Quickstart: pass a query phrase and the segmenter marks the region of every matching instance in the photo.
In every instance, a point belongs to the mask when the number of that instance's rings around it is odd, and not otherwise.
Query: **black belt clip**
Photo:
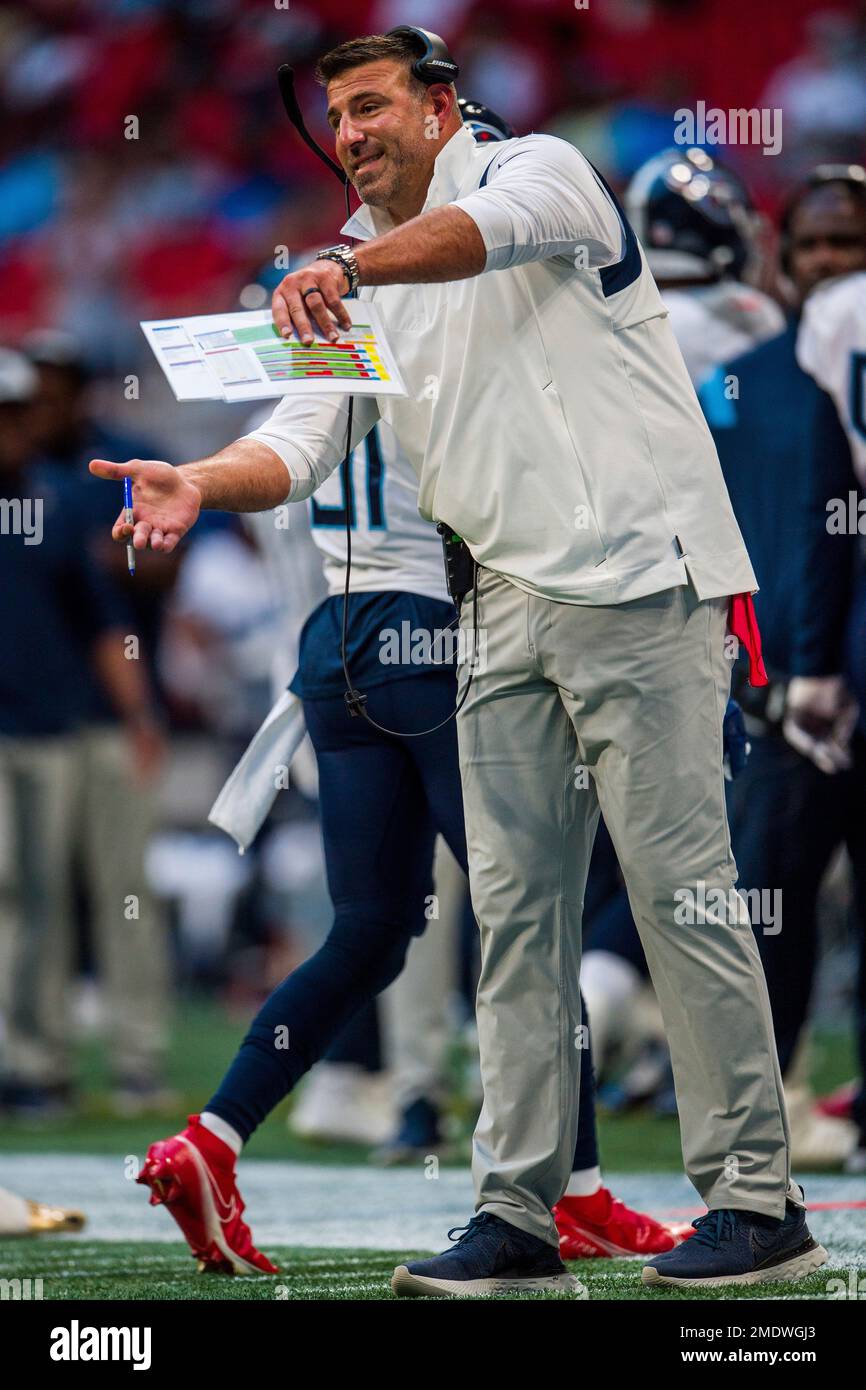
[[[476,563],[465,541],[444,522],[438,522],[437,531],[442,539],[448,592],[459,612],[463,599],[473,588],[475,581],[475,571]]]

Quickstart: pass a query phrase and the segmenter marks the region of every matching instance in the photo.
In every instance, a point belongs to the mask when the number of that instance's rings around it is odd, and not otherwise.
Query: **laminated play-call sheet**
[[[283,339],[273,325],[270,309],[142,322],[141,327],[178,401],[215,399],[236,402],[299,393],[407,394],[374,304],[348,299],[344,303],[353,321],[351,329],[340,330],[337,342],[331,343],[317,333],[316,342],[308,348],[295,338]]]

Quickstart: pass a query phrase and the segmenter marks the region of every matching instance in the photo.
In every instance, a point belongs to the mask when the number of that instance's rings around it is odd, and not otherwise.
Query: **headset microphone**
[[[304,121],[296,95],[294,71],[290,65],[284,63],[278,70],[277,76],[279,88],[284,107],[291,122],[305,143],[348,188],[349,181],[347,175],[340,165],[329,156],[309,132]]]

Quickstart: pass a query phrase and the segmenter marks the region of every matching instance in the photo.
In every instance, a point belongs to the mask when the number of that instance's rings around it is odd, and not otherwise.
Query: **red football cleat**
[[[149,1148],[142,1170],[135,1181],[151,1188],[150,1205],[165,1205],[179,1226],[198,1263],[200,1273],[278,1273],[278,1268],[253,1246],[250,1229],[242,1220],[244,1205],[236,1186],[234,1152],[219,1138],[200,1125],[198,1115],[189,1116],[189,1127],[178,1135],[155,1143]]]
[[[670,1250],[694,1233],[689,1223],[662,1223],[645,1214],[632,1210],[603,1187],[591,1196],[585,1197],[564,1196],[552,1211],[560,1237],[560,1252],[563,1259],[659,1254]]]

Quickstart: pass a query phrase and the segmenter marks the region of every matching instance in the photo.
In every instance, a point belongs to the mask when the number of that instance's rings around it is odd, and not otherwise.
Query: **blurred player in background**
[[[784,316],[777,303],[743,278],[756,273],[762,222],[741,179],[703,149],[671,148],[654,155],[636,171],[625,193],[625,207],[666,305],[677,341],[693,383],[698,385],[718,363],[776,336],[784,326]],[[672,1076],[659,1014],[649,984],[646,963],[610,838],[602,819],[596,840],[587,884],[581,981],[592,1023],[594,1052],[599,1075],[605,1076],[612,1063],[636,1059],[619,1084],[607,1094],[620,1105],[633,1104],[652,1096],[661,1113],[675,1114]]]
[[[697,386],[720,361],[728,359],[776,335],[784,327],[784,317],[776,301],[746,281],[756,274],[762,222],[740,177],[702,149],[668,149],[648,160],[634,175],[625,194],[625,209],[645,250],[651,270],[663,296],[678,343],[693,381]]]
[[[0,554],[0,587],[8,599],[0,607],[0,646],[4,652],[0,696],[0,792],[10,821],[8,862],[3,865],[0,899],[0,1003],[5,1020],[0,1105],[10,1115],[45,1116],[64,1111],[72,1095],[71,990],[77,951],[73,913],[76,848],[91,811],[93,761],[84,750],[96,710],[118,723],[115,759],[124,770],[130,760],[147,768],[154,750],[152,700],[140,661],[125,659],[125,644],[132,628],[130,611],[87,545],[95,520],[82,505],[82,486],[91,496],[91,484],[40,452],[37,369],[23,355],[4,349],[0,354],[0,481],[4,503],[4,534]],[[159,942],[151,937],[148,920],[124,915],[132,893],[147,905],[141,862],[143,839],[129,846],[115,841],[116,823],[98,806],[91,812],[97,819],[90,850],[99,862],[101,896],[91,904],[96,953],[111,1004],[111,1061],[119,1100],[139,1099],[139,1085],[150,1087],[161,1042],[158,1013],[164,1006],[164,979],[153,976],[159,967]],[[105,881],[116,861],[122,863],[128,877]],[[115,813],[126,823],[138,812],[123,809],[122,800]],[[88,786],[81,786],[84,761],[88,766]]]
[[[788,1101],[794,1161],[811,1166],[858,1165],[863,1147],[862,1089],[854,1107],[862,1136],[855,1156],[852,1125],[820,1113],[808,1084],[804,1033],[817,951],[817,893],[833,849],[847,839],[858,884],[862,884],[864,851],[857,827],[866,822],[866,807],[856,796],[863,779],[848,775],[830,785],[829,776],[850,767],[851,698],[841,673],[843,633],[850,604],[854,541],[841,538],[826,548],[826,497],[847,496],[855,483],[843,438],[827,402],[806,383],[794,360],[796,321],[785,331],[778,306],[758,292],[723,279],[707,287],[705,274],[715,263],[740,271],[748,259],[752,229],[745,192],[701,151],[661,154],[635,176],[627,198],[651,245],[647,257],[660,279],[704,271],[704,282],[664,292],[690,371],[705,384],[699,395],[712,426],[735,511],[755,560],[761,589],[756,601],[774,687],[759,698],[741,682],[735,688],[746,705],[754,762],[732,789],[732,836],[743,888],[778,887],[785,921],[754,923],[767,974]],[[814,286],[861,264],[866,244],[862,172],[855,167],[820,170],[790,203],[783,222],[783,266],[799,304],[805,299],[809,339],[801,331],[801,353],[814,361],[819,381],[835,374],[836,395],[856,448],[857,379],[851,326],[863,275],[819,291]],[[611,891],[591,917],[582,975],[600,1067],[634,1035],[634,1017],[653,1018],[638,1007],[646,975],[645,962],[606,836],[596,850],[587,899],[606,871]],[[671,1109],[664,1048],[653,1031],[653,1040],[618,1089],[633,1101],[655,1092],[658,1109]],[[850,626],[848,669],[863,671],[863,597]],[[692,186],[711,172],[720,180],[708,213]],[[759,351],[738,357],[747,329]],[[734,355],[707,377],[707,363],[723,361],[726,346]],[[814,821],[814,806],[826,802],[827,814]],[[803,613],[809,579],[817,584]],[[862,1020],[860,1054],[866,1055]],[[836,313],[821,313],[828,300]],[[858,997],[864,996],[863,964]]]
[[[831,859],[844,844],[853,869],[855,923],[861,939],[866,921],[866,746],[850,688],[845,646],[854,592],[858,537],[848,529],[839,536],[828,531],[827,501],[857,491],[850,451],[831,398],[796,363],[797,315],[783,333],[756,350],[723,363],[700,391],[734,506],[747,540],[761,587],[756,599],[770,684],[760,694],[735,681],[748,721],[753,754],[742,777],[731,790],[731,832],[743,890],[773,891],[778,906],[752,920],[768,983],[796,1162],[813,1166],[838,1166],[851,1157],[857,1135],[851,1124],[818,1111],[808,1084],[804,1040],[818,952],[818,892]],[[781,264],[799,306],[818,296],[813,322],[833,332],[820,313],[821,282],[866,266],[866,177],[861,169],[820,169],[792,196],[782,219]]]
[[[804,200],[812,217],[805,227],[790,228],[794,213],[788,215],[789,261],[796,255],[796,265],[804,265],[810,291],[803,306],[797,343],[798,363],[832,396],[847,435],[861,485],[866,487],[866,270],[863,266],[863,207],[866,202],[866,169],[855,166],[820,166],[801,198],[801,220]],[[825,226],[814,225],[820,213]]]
[[[129,615],[126,665],[136,667],[145,696],[133,720],[122,720],[101,686],[94,684],[87,719],[77,739],[79,788],[73,852],[77,880],[83,892],[92,958],[98,974],[110,1046],[114,1108],[124,1115],[176,1105],[164,1079],[169,981],[167,925],[143,870],[146,849],[156,826],[156,795],[166,750],[155,685],[154,660],[159,639],[164,597],[174,580],[177,565],[141,565],[131,584],[123,552],[106,542],[106,525],[114,501],[88,472],[86,463],[95,452],[153,453],[148,441],[98,425],[89,409],[90,377],[78,343],[68,334],[44,330],[30,334],[23,345],[39,376],[30,419],[36,462],[60,475],[76,502],[81,524],[80,541]],[[127,922],[121,910],[128,895],[135,895],[137,916]]]
[[[823,228],[801,227],[791,250],[792,261],[806,263],[812,275],[815,261],[832,267],[831,278],[820,280],[805,300],[796,345],[798,362],[833,399],[848,440],[856,476],[840,476],[837,488],[813,488],[810,522],[818,532],[820,526],[839,550],[854,544],[857,552],[844,652],[844,678],[860,710],[852,749],[861,787],[866,773],[861,755],[866,728],[866,541],[866,341],[866,272],[863,268],[863,205],[866,200],[866,171],[858,166],[820,167],[811,185],[815,195],[822,189],[833,199],[834,223]],[[860,963],[857,992],[859,1011],[857,1031],[860,1077],[852,1092],[850,1107],[841,1109],[855,1121],[859,1139],[847,1162],[848,1171],[866,1172],[866,991],[866,946],[861,936]],[[824,684],[824,708],[817,712],[810,734],[833,738],[833,729],[847,714],[844,685],[837,676],[836,685]],[[808,576],[807,603],[815,602],[812,586],[820,586],[820,572],[813,565]],[[862,800],[857,810],[862,822],[866,812]],[[807,686],[806,707],[814,706]],[[861,890],[860,914],[866,914]]]
[[[860,734],[851,741],[853,702],[844,676],[844,638],[853,592],[856,539],[826,536],[826,500],[856,489],[848,449],[829,400],[806,379],[794,359],[798,320],[760,344],[779,310],[757,314],[754,351],[724,360],[712,348],[733,342],[727,310],[715,325],[700,290],[695,313],[687,289],[664,293],[685,336],[684,352],[704,378],[699,396],[712,428],[732,502],[754,560],[761,589],[755,599],[772,685],[759,693],[735,678],[735,691],[745,707],[753,760],[730,791],[732,838],[743,889],[778,889],[779,920],[754,922],[767,976],[788,1103],[794,1162],[817,1167],[856,1163],[852,1125],[820,1113],[807,1081],[804,1035],[817,953],[817,894],[831,856],[840,843],[847,842],[854,869],[859,919],[863,917],[864,844],[860,827],[866,824],[862,774],[850,771],[862,756]],[[782,221],[782,266],[798,304],[805,303],[811,341],[801,333],[801,352],[835,378],[837,398],[855,440],[851,334],[846,338],[838,319],[850,316],[863,275],[816,290],[823,281],[858,268],[866,255],[866,181],[856,168],[820,170],[792,199]],[[611,894],[590,933],[582,974],[600,1067],[628,1035],[628,1022],[646,977],[646,966],[622,892]],[[648,254],[659,273],[676,266],[678,226],[694,250],[699,224],[704,230],[704,263],[712,264],[712,237],[721,236],[725,259],[742,266],[747,248],[732,233],[748,221],[701,217],[692,200],[679,216],[667,193],[658,197],[668,216],[663,227],[645,216],[645,233],[663,247]],[[636,1097],[660,1087],[656,1104],[666,1107],[664,1054],[655,1042],[622,1085]],[[848,670],[862,670],[862,597],[849,627]],[[658,186],[641,171],[631,185],[630,202],[641,216],[634,190]],[[828,299],[838,309],[834,319],[820,312]],[[660,155],[661,169],[677,169],[671,157]],[[862,1090],[854,1110],[862,1131]],[[683,163],[677,185],[689,189]],[[718,364],[709,376],[704,368],[712,356]],[[839,348],[828,351],[838,329]],[[866,1056],[862,1022],[860,1052]]]

